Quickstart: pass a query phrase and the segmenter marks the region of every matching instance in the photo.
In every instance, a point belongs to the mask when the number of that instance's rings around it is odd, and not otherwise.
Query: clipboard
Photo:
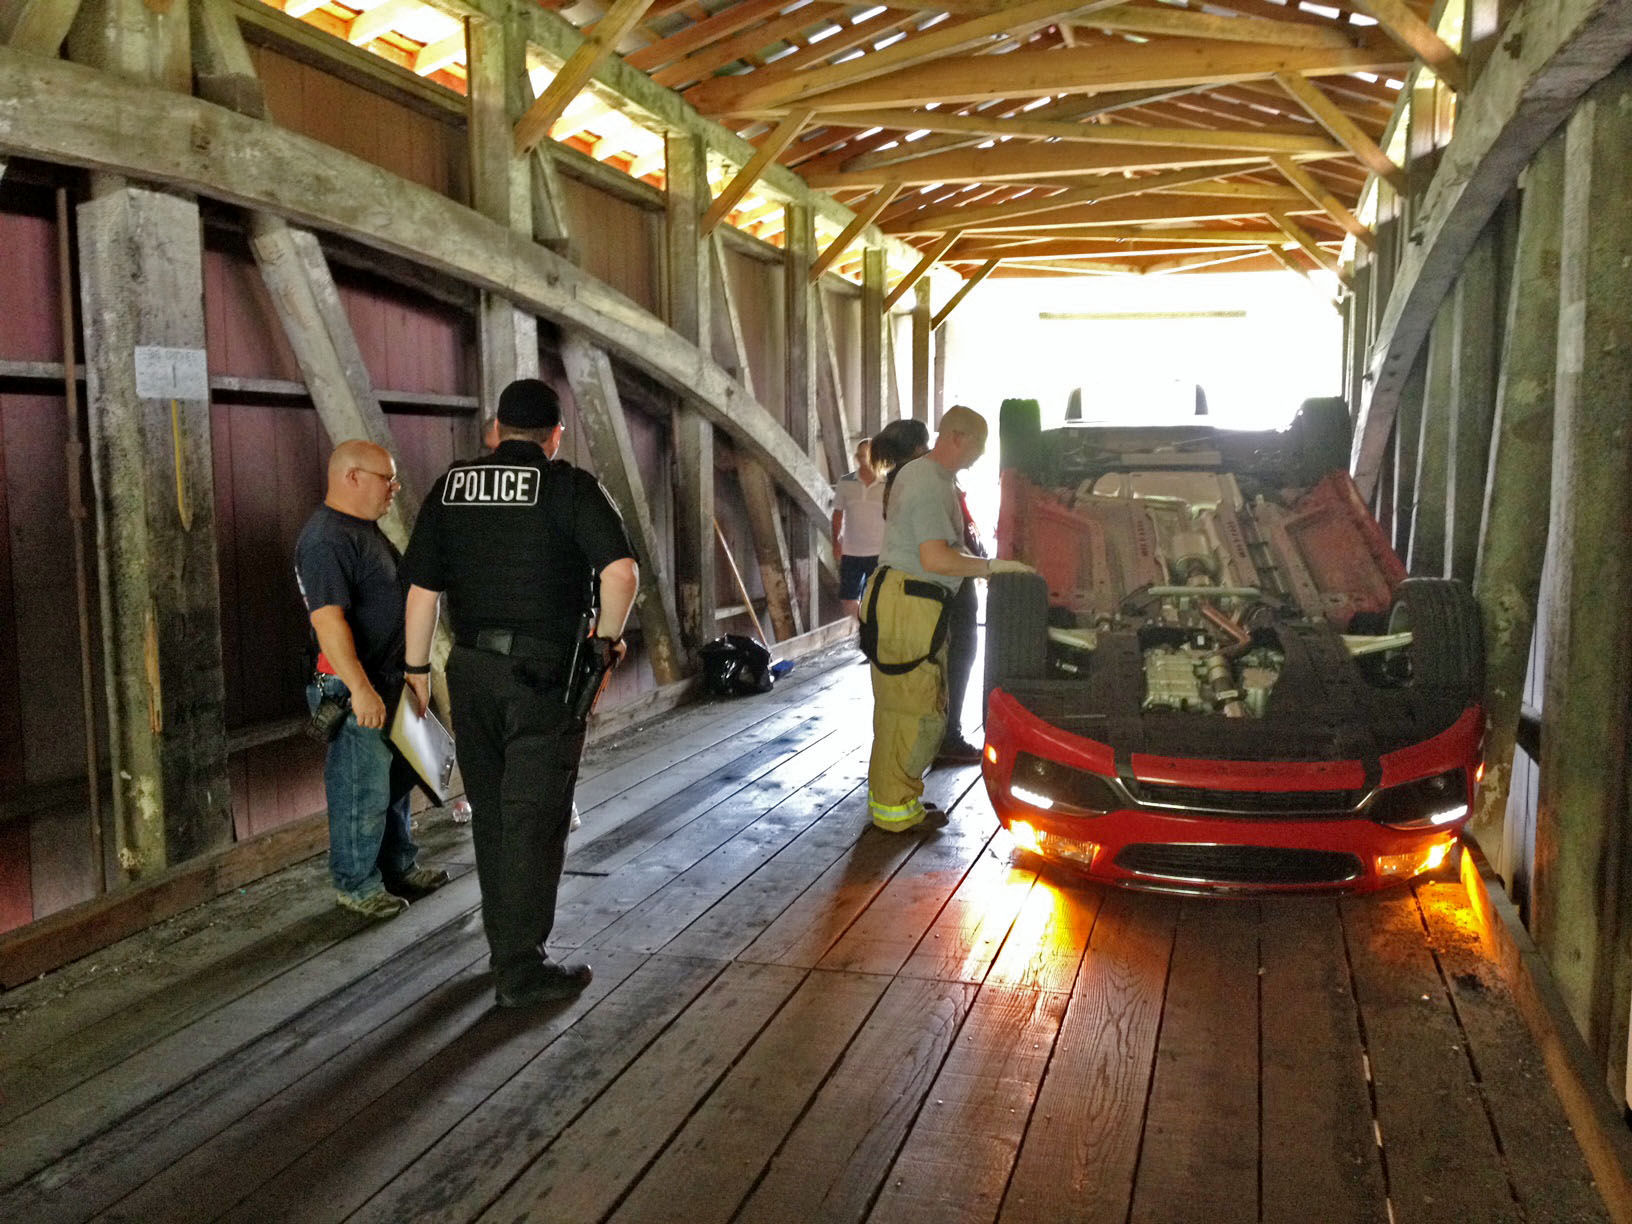
[[[422,784],[438,805],[446,804],[450,796],[452,775],[455,763],[455,750],[452,736],[429,709],[422,717],[414,711],[412,700],[406,694],[398,701],[389,736],[390,742],[414,770]]]

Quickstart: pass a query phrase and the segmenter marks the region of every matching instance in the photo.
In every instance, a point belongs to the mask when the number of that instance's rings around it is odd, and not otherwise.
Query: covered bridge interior
[[[812,0],[378,0],[0,0],[0,1076],[0,1215],[28,1219],[350,1218],[1539,1220],[1632,1219],[1632,1146],[1624,1122],[1632,990],[1631,712],[1632,218],[1632,4],[1624,0],[915,0],[872,7]],[[1412,572],[1470,582],[1486,619],[1486,763],[1461,884],[1422,884],[1379,900],[1216,904],[1100,892],[1014,855],[970,769],[930,775],[952,817],[934,836],[902,843],[862,831],[866,688],[834,590],[829,495],[857,440],[900,416],[939,420],[948,352],[979,349],[955,311],[988,278],[1144,276],[1292,269],[1344,314],[1353,478]],[[324,901],[322,752],[302,737],[306,633],[291,557],[334,439],[372,438],[395,455],[405,486],[383,527],[401,545],[426,487],[451,459],[475,455],[499,387],[524,374],[549,380],[566,404],[568,458],[596,473],[624,514],[642,569],[633,652],[596,716],[559,938],[600,958],[594,992],[541,1022],[487,1012],[467,833],[430,808],[419,819],[455,883],[392,924],[362,929]],[[799,671],[759,705],[697,705],[697,648],[720,632],[758,627]]]

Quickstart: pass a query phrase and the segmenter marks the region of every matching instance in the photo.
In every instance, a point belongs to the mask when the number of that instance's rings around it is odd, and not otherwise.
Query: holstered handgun
[[[606,680],[617,659],[613,643],[604,638],[591,636],[594,620],[593,613],[587,610],[581,619],[568,671],[563,700],[569,711],[569,719],[576,725],[585,724],[605,686]]]

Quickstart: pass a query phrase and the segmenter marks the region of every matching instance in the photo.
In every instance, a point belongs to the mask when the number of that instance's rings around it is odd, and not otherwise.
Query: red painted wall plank
[[[259,46],[251,52],[266,90],[269,107],[275,120],[281,125],[342,150],[462,202],[468,201],[465,132],[453,116],[435,117]]]
[[[55,225],[53,220],[9,211],[0,213],[0,304],[0,359],[23,361],[61,361],[61,350]]]
[[[562,179],[569,231],[578,237],[581,247],[580,265],[588,274],[600,278],[648,310],[660,311],[658,266],[657,215],[564,175]]]
[[[227,250],[214,245],[205,252],[206,328],[210,370],[214,375],[302,381],[302,374],[254,261],[245,251]]]
[[[27,824],[21,821],[0,827],[0,933],[26,924],[33,919],[33,904],[30,875],[31,865]]]
[[[24,761],[18,661],[18,620],[14,601],[15,595],[12,579],[11,538],[4,411],[0,408],[0,791],[10,792],[21,786],[24,778]]]

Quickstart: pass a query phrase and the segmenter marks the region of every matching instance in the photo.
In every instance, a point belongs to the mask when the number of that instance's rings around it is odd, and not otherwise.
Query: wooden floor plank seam
[[[1365,1071],[1372,1124],[1383,1183],[1384,1201],[1390,1224],[1396,1224],[1396,1218],[1387,1147],[1381,1127],[1381,1117],[1364,1010],[1362,1006],[1355,968],[1353,950],[1347,923],[1342,921],[1339,925],[1341,934],[1350,993],[1361,1044],[1361,1054],[1365,1062]]]
[[[1166,1014],[1166,1006],[1171,987],[1174,958],[1173,952],[1178,940],[1178,925],[1175,921],[1169,948],[1161,995],[1162,999],[1158,1014],[1155,1042],[1156,1049],[1160,1049]],[[1141,1120],[1148,1119],[1156,1082],[1157,1062],[1153,1057],[1143,1092],[1140,1114]],[[1139,1138],[1133,1160],[1132,1175],[1132,1186],[1137,1187],[1144,1156],[1147,1133],[1146,1127],[1142,1124],[1139,1129]],[[1134,1194],[1130,1192],[1123,1224],[1132,1224],[1135,1198]]]
[[[1491,1139],[1500,1160],[1514,1206],[1521,1214],[1521,1219],[1527,1214],[1523,1198],[1508,1157],[1494,1108],[1484,1081],[1471,1037],[1455,992],[1442,960],[1433,943],[1431,925],[1422,900],[1415,884],[1411,890],[1412,900],[1422,928],[1425,942],[1460,1037],[1459,1045],[1478,1095],[1490,1133]]]

